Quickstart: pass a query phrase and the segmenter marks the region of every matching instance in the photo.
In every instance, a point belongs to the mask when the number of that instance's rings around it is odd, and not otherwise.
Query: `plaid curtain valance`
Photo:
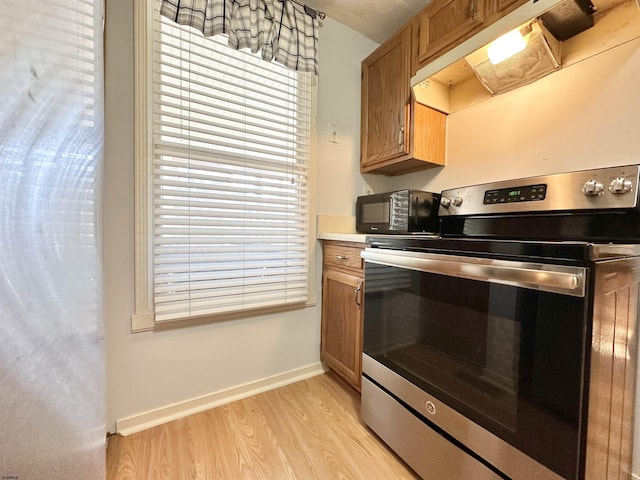
[[[161,0],[160,14],[179,24],[189,26],[199,31],[206,37],[227,33],[229,47],[236,49],[248,48],[254,53],[261,51],[262,58],[267,61],[274,60],[290,69],[298,71],[318,73],[317,47],[318,43],[318,19],[304,11],[305,7],[288,0]]]

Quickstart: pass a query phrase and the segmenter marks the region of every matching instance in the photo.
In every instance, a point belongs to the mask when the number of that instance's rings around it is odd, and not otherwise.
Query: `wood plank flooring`
[[[331,373],[315,377],[125,437],[111,436],[107,456],[107,480],[233,480],[237,479],[256,480],[316,479],[323,480],[417,480],[417,476],[370,431],[359,419],[359,395]]]

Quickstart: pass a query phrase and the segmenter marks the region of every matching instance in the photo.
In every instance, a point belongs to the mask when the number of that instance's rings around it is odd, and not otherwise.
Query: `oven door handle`
[[[401,268],[468,279],[509,285],[580,297],[585,297],[585,288],[586,268],[579,267],[541,264],[537,263],[510,261],[449,255],[367,248],[361,253],[361,257],[367,262]]]

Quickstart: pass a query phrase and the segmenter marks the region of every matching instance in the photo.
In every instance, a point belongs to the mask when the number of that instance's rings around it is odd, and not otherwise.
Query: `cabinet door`
[[[362,316],[363,282],[362,278],[326,268],[323,275],[322,322],[321,356],[323,361],[341,376],[359,390],[361,379],[362,325]]]
[[[419,26],[418,41],[418,66],[422,66],[440,54],[460,43],[471,36],[471,34],[483,24],[485,13],[485,7],[484,0],[436,0],[420,13],[418,21]]]
[[[519,5],[517,6],[527,2],[525,2],[518,0],[497,0],[497,4],[495,8],[496,13],[501,13],[507,10],[510,6],[515,5]]]
[[[484,28],[492,24],[504,16],[508,14],[517,8],[527,3],[529,0],[484,0],[484,6],[485,16],[483,26]]]
[[[410,97],[410,88],[411,32],[410,28],[404,28],[366,59],[362,62],[361,123],[361,166],[364,170],[368,166],[382,161],[409,154],[408,115],[407,103]]]

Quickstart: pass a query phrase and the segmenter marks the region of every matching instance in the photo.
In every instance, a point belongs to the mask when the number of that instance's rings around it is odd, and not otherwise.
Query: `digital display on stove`
[[[483,204],[509,203],[520,202],[539,201],[544,200],[546,197],[547,184],[537,184],[539,185],[534,185],[518,187],[506,189],[497,189],[485,191]]]

